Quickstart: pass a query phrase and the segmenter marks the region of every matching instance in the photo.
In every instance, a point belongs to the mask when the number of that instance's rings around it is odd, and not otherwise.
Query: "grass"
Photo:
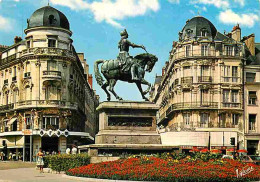
[[[0,170],[14,169],[21,168],[33,168],[37,166],[35,165],[37,164],[28,162],[14,161],[0,161]]]

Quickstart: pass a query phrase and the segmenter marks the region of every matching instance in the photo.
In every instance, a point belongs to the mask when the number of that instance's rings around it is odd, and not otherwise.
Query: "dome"
[[[45,27],[54,27],[63,28],[69,30],[70,30],[70,25],[68,20],[64,14],[58,10],[50,6],[45,6],[35,11],[30,18],[30,19],[27,20],[28,25],[27,27],[28,29],[31,28],[44,26]]]
[[[183,40],[189,38],[194,38],[196,39],[198,37],[206,37],[214,39],[217,33],[217,29],[215,27],[210,21],[205,18],[200,16],[197,16],[187,21],[186,24],[180,33],[180,40]]]

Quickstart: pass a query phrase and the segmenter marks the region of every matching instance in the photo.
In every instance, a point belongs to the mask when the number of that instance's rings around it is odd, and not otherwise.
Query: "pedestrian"
[[[42,152],[42,148],[40,148],[38,153],[37,154],[37,164],[35,165],[39,166],[40,170],[40,174],[42,172],[43,173],[44,160],[43,159],[44,153]]]
[[[72,152],[72,154],[77,154],[77,150],[76,145],[73,145]]]
[[[70,150],[71,151],[69,147],[66,149],[66,154],[70,154]]]

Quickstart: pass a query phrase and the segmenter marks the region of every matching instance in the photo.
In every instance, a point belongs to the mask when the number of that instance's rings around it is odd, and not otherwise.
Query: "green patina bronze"
[[[121,34],[121,39],[118,44],[118,48],[121,50],[116,60],[97,60],[94,65],[95,77],[97,82],[106,93],[108,102],[111,99],[110,94],[106,88],[109,86],[109,90],[119,101],[123,99],[117,95],[114,90],[114,87],[117,81],[119,80],[131,83],[136,83],[137,86],[141,94],[143,99],[148,100],[145,96],[150,90],[151,84],[144,79],[145,71],[151,72],[154,66],[158,59],[155,55],[147,53],[140,54],[134,57],[130,56],[128,52],[130,46],[134,48],[141,48],[146,51],[144,46],[134,44],[127,40],[128,34],[125,29]],[[106,80],[104,80],[99,71],[98,65],[102,63],[101,67],[101,71]],[[147,85],[148,87],[144,92],[142,88],[141,84]]]

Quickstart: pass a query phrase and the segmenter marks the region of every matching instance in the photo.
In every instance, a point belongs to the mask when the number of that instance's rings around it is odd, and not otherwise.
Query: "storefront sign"
[[[22,131],[23,135],[32,135],[32,131],[33,130],[27,129]]]
[[[41,129],[39,133],[39,134],[41,137],[45,135],[48,135],[50,137],[54,135],[57,135],[55,136],[60,137],[62,135],[66,137],[70,136],[69,135],[69,131],[67,129],[63,131],[60,131],[59,129],[55,131],[51,130],[51,129],[46,131],[46,130]]]

